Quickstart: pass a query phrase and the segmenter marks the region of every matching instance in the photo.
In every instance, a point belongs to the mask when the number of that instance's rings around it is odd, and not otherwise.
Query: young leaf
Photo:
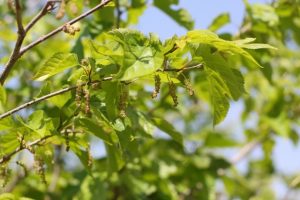
[[[229,91],[223,79],[215,72],[211,70],[207,70],[208,74],[207,75],[207,79],[209,83],[209,90],[211,99],[211,103],[213,107],[213,125],[215,125],[223,121],[226,116],[230,106],[228,97],[230,96]]]
[[[260,67],[262,66],[251,56],[251,54],[246,51],[241,47],[243,46],[239,46],[239,43],[235,43],[234,41],[227,41],[220,38],[215,34],[207,30],[194,30],[196,31],[191,31],[187,33],[187,36],[190,41],[189,41],[192,45],[196,43],[197,44],[206,44],[211,45],[218,49],[219,51],[228,52],[234,54],[240,55],[242,56],[256,65]]]
[[[75,55],[77,54],[67,53],[55,53],[51,58],[46,61],[44,65],[40,68],[33,78],[35,80],[39,81],[43,81],[54,75],[63,71],[66,69],[79,65],[77,56]]]
[[[163,62],[163,54],[161,50],[161,44],[152,34],[149,39],[142,34],[141,32],[133,30],[121,29],[113,31],[109,33],[114,36],[115,40],[119,42],[122,46],[124,50],[124,55],[123,62],[119,71],[116,77],[117,78],[124,81],[133,79],[144,76],[149,75],[153,73],[162,66]]]

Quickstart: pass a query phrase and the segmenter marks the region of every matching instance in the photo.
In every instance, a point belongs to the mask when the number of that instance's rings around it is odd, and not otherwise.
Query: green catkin
[[[34,168],[41,179],[41,180],[44,184],[48,184],[47,183],[45,175],[44,161],[43,160],[40,156],[37,156],[37,154],[34,154]]]
[[[11,177],[12,171],[11,173],[11,169],[8,168],[7,165],[1,165],[0,168],[0,177],[1,187],[3,187],[4,188],[7,184],[9,181]]]
[[[169,84],[169,95],[171,96],[175,107],[178,105],[178,98],[176,94],[176,86],[173,81],[170,81]]]
[[[189,79],[184,79],[184,83],[185,87],[187,90],[190,96],[193,96],[194,95],[194,91],[190,82]]]
[[[86,115],[86,116],[90,117],[91,116],[90,103],[90,93],[88,89],[85,89],[84,92],[85,105],[85,109],[84,111]]]
[[[127,90],[123,90],[121,93],[119,100],[119,116],[123,118],[127,117],[126,116],[126,111],[125,111],[127,106],[128,96],[128,92]]]
[[[19,161],[16,161],[16,164],[20,166],[23,170],[24,172],[24,176],[27,176],[28,172],[28,170],[26,166],[23,162]]]
[[[159,75],[155,75],[154,77],[155,83],[155,87],[153,92],[151,96],[153,97],[151,98],[156,98],[158,95],[160,91],[161,84],[161,80]]]
[[[82,93],[83,95],[82,85],[81,81],[77,81],[77,85],[75,99],[77,109],[80,109],[82,104],[81,99],[82,101]]]
[[[91,168],[93,163],[93,158],[91,154],[90,148],[90,144],[89,143],[86,149],[88,156],[88,163],[87,164],[89,168]]]

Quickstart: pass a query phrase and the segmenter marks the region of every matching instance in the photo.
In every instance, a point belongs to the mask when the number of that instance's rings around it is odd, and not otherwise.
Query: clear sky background
[[[219,32],[224,32],[237,33],[238,30],[243,18],[245,8],[242,0],[189,0],[181,0],[179,5],[189,11],[195,21],[195,29],[205,29],[209,26],[213,19],[221,13],[226,12],[230,13],[231,23],[223,27]],[[171,37],[175,34],[179,35],[183,35],[188,31],[181,27],[163,13],[154,7],[150,7],[141,18],[139,23],[135,28],[145,33],[153,32],[158,34],[163,39]],[[276,146],[273,153],[274,163],[278,173],[289,174],[291,175],[300,172],[300,161],[299,157],[300,153],[300,146],[296,147],[289,140],[281,138],[276,138]],[[237,135],[242,135],[242,129],[237,125],[240,120],[240,114],[243,108],[242,103],[236,102],[238,103],[232,103],[230,110],[225,121],[220,124],[218,128],[227,128],[227,130],[232,130],[232,134]],[[274,183],[274,188],[277,192],[278,198],[285,195],[287,189],[279,182],[275,180]],[[250,154],[250,158],[259,158],[262,154],[260,148],[258,148]],[[242,161],[237,167],[242,171],[244,171],[246,166],[247,161]],[[270,2],[270,0],[249,0],[250,3],[263,3]],[[227,156],[233,155],[235,151],[228,152]]]

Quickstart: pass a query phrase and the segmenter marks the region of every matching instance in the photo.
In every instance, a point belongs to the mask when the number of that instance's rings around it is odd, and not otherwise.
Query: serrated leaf
[[[197,55],[201,55],[206,66],[208,67],[219,75],[219,76],[225,84],[224,89],[226,88],[226,92],[228,96],[229,97],[230,97],[234,100],[238,100],[239,97],[245,92],[244,85],[244,79],[241,73],[237,70],[233,68],[229,67],[229,65],[223,57],[217,53],[212,54],[207,51],[209,51],[207,48],[203,47],[204,48],[199,48],[197,51]]]
[[[209,30],[214,31],[216,31],[225,25],[230,22],[230,17],[229,13],[223,13],[219,15],[213,20],[213,21],[209,27]]]
[[[225,82],[224,81],[217,73],[211,70],[207,69],[207,79],[209,83],[209,92],[210,94],[211,102],[213,109],[213,125],[216,125],[222,121],[223,121],[226,116],[230,106],[229,101],[229,92]]]
[[[171,124],[167,121],[163,119],[157,118],[153,118],[152,120],[154,125],[161,130],[167,134],[173,139],[180,144],[183,145],[183,138],[181,134],[174,128],[172,124]]]
[[[251,55],[251,54],[246,51],[240,46],[239,47],[239,43],[235,43],[234,41],[230,41],[224,40],[220,38],[215,34],[207,30],[194,30],[196,31],[191,31],[187,33],[187,37],[191,40],[189,41],[192,45],[194,43],[211,45],[218,49],[220,51],[226,52],[239,55],[245,58],[253,63],[258,66],[261,67],[261,66]]]
[[[152,74],[159,68],[162,66],[164,57],[162,52],[160,48],[161,46],[159,40],[152,35],[149,39],[139,32],[139,31],[123,29],[120,29],[110,32],[111,35],[115,36],[116,40],[123,46],[124,52],[123,62],[119,71],[115,78],[123,81],[132,80],[136,78]]]
[[[79,65],[77,56],[75,55],[77,54],[67,53],[55,53],[51,58],[46,61],[44,65],[42,65],[42,66],[35,75],[33,79],[39,81],[43,81],[54,75],[55,75],[69,68],[75,67],[75,66]]]
[[[11,116],[10,116],[8,117],[7,117],[3,119],[0,120],[0,131],[7,130],[15,127],[16,126]]]

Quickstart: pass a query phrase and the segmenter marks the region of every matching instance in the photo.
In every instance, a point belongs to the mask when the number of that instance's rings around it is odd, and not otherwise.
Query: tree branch
[[[14,156],[17,153],[29,147],[32,147],[37,145],[43,142],[47,139],[54,136],[55,135],[48,135],[46,136],[45,136],[30,143],[26,145],[25,146],[21,145],[16,149],[12,152],[8,154],[7,154],[0,159],[0,165],[9,161],[13,155]]]
[[[50,11],[54,8],[54,4],[59,1],[54,1],[48,0],[47,2],[39,13],[26,25],[25,30],[26,34],[38,21]]]
[[[116,0],[116,16],[117,14],[116,19],[116,28],[120,28],[120,25],[122,12],[120,8],[120,4],[119,0]]]
[[[73,19],[61,26],[52,31],[46,35],[45,35],[41,37],[35,41],[24,47],[20,50],[20,55],[22,55],[27,51],[37,45],[55,35],[63,30],[65,26],[65,24],[69,24],[71,25],[79,21],[88,16],[94,12],[102,8],[110,2],[113,0],[103,0],[102,2],[93,8],[89,10],[81,15]]]
[[[79,86],[70,86],[72,87],[65,88],[48,94],[38,98],[32,100],[15,108],[4,113],[0,115],[0,120],[5,118],[19,111],[32,105],[40,102],[47,99],[51,98],[51,97],[59,95],[72,90],[76,89]],[[173,72],[180,72],[188,70],[196,69],[200,69],[203,68],[203,64],[201,63],[196,65],[190,66],[185,66],[181,68],[177,69],[167,68],[169,69],[158,70],[156,71]],[[109,81],[113,79],[113,77],[109,76],[111,77],[106,77],[101,80],[98,80],[90,82],[82,83],[81,86],[89,84],[96,83],[103,81]]]
[[[13,51],[9,58],[8,62],[6,64],[3,72],[1,75],[0,80],[0,84],[3,85],[5,80],[7,77],[12,67],[16,62],[20,56],[19,57],[19,52],[22,44],[25,37],[25,32],[22,23],[21,7],[19,1],[20,0],[16,0],[15,3],[16,18],[18,30],[17,32],[18,34],[17,40],[14,47]]]
[[[63,25],[54,30],[46,35],[41,37],[35,41],[26,46],[21,49],[22,44],[28,30],[29,31],[36,23],[36,22],[50,10],[53,9],[54,3],[58,1],[53,0],[49,0],[43,8],[37,15],[37,16],[33,18],[25,28],[25,31],[21,23],[21,9],[18,0],[16,0],[16,18],[18,26],[18,37],[13,51],[8,61],[5,66],[4,70],[1,75],[0,80],[0,84],[3,85],[9,74],[11,70],[20,57],[27,51],[32,48],[51,37],[62,31],[65,25]],[[98,4],[98,5],[79,16],[73,19],[66,23],[71,25],[75,23],[88,16],[99,9],[102,8],[110,2],[113,0],[102,0],[102,2]]]
[[[262,141],[262,139],[257,139],[255,140],[254,140],[248,143],[242,148],[240,150],[237,154],[233,156],[230,162],[233,164],[236,164],[248,156],[250,152],[251,153]]]
[[[20,35],[24,35],[24,30],[22,22],[22,13],[21,6],[19,0],[15,0],[16,14],[16,18],[18,30],[18,34]]]

